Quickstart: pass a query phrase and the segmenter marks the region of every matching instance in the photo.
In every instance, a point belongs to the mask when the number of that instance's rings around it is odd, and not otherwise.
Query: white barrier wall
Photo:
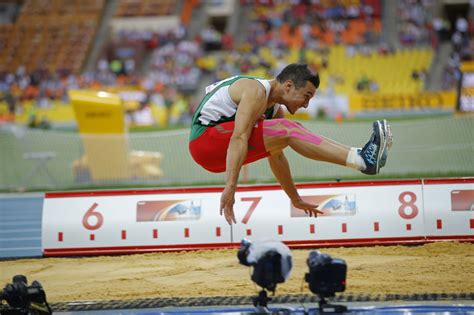
[[[111,254],[174,250],[225,248],[238,246],[242,237],[252,240],[267,238],[283,241],[292,247],[331,246],[420,243],[436,240],[451,240],[474,241],[474,178],[458,179],[408,180],[312,184],[298,185],[300,194],[306,200],[317,204],[324,213],[316,218],[308,217],[303,211],[293,208],[288,198],[279,186],[264,186],[242,187],[237,191],[234,206],[237,224],[229,226],[219,214],[220,194],[223,188],[200,188],[129,191],[112,191],[47,193],[44,202],[42,228],[42,247],[44,256]]]
[[[464,235],[473,237],[474,233],[474,181],[471,179],[467,179],[462,183],[455,180],[425,180],[424,191],[424,205],[423,210],[425,225],[426,237],[431,240],[442,239],[458,239]]]

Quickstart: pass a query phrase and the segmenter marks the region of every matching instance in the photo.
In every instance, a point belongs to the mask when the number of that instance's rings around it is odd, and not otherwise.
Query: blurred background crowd
[[[319,94],[327,96],[343,96],[372,93],[393,95],[457,89],[460,63],[473,60],[474,48],[472,39],[474,29],[472,1],[426,0],[252,0],[0,0],[0,120],[5,121],[22,121],[34,126],[48,127],[52,123],[68,122],[68,91],[72,89],[105,90],[118,93],[124,101],[130,124],[163,127],[187,123],[204,92],[204,87],[211,82],[238,74],[244,74],[272,78],[289,62],[305,62],[320,73],[322,82]],[[36,114],[42,109],[49,109],[48,114]]]

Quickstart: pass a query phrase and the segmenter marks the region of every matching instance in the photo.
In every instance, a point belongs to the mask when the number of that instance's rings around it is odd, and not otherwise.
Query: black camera
[[[330,255],[321,253],[318,251],[311,251],[306,262],[309,268],[309,273],[305,273],[305,280],[309,285],[310,290],[312,292],[320,297],[319,307],[321,313],[328,312],[342,313],[348,309],[342,305],[332,305],[327,303],[325,299],[327,297],[334,297],[336,292],[341,292],[345,291],[346,283],[347,266],[344,260],[333,258]]]
[[[46,294],[42,286],[38,281],[34,281],[28,286],[27,278],[23,275],[17,275],[13,277],[11,284],[7,284],[0,294],[0,301],[6,301],[9,306],[5,306],[2,302],[0,306],[0,314],[3,315],[17,314],[21,315],[26,314],[37,315],[48,314],[52,314],[52,311],[47,302],[46,298]]]
[[[321,295],[326,297],[330,297],[334,296],[336,292],[344,292],[346,283],[347,266],[344,260],[333,258],[327,254],[320,253],[319,251],[311,251],[307,260],[307,264],[310,272],[305,275],[306,282],[308,282],[310,290],[315,294]]]
[[[288,277],[292,267],[292,258],[289,249],[282,242],[268,240],[251,242],[245,239],[241,241],[241,246],[237,254],[240,264],[247,266],[253,266],[253,272],[251,278],[251,280],[264,289],[274,292],[278,283],[284,283]]]
[[[282,255],[275,251],[270,251],[265,253],[254,266],[253,272],[251,278],[251,280],[261,287],[270,291],[274,292],[278,283],[283,283],[285,280],[282,274],[281,269],[281,263]]]
[[[269,240],[252,242],[245,239],[241,241],[241,246],[237,254],[240,264],[247,266],[253,266],[253,271],[250,279],[262,288],[258,296],[253,300],[254,304],[258,309],[265,310],[270,299],[265,290],[275,293],[276,288],[278,283],[283,283],[288,279],[292,266],[292,260],[291,253],[288,247],[281,242]]]

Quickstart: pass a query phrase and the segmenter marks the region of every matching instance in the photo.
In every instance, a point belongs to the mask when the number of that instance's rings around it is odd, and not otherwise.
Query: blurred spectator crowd
[[[238,34],[221,33],[209,25],[203,28],[194,39],[189,37],[187,26],[183,24],[175,30],[163,32],[141,31],[123,31],[108,43],[93,70],[84,72],[44,67],[35,69],[19,65],[15,71],[3,71],[0,75],[0,92],[10,111],[17,111],[23,101],[34,101],[38,107],[48,107],[54,101],[68,102],[68,89],[86,89],[139,90],[143,92],[137,101],[139,110],[152,105],[161,106],[174,113],[169,123],[188,122],[198,101],[204,84],[238,74],[273,77],[289,62],[306,62],[317,70],[328,69],[329,48],[334,45],[345,45],[347,58],[357,54],[394,54],[396,47],[386,42],[382,35],[382,9],[380,0],[331,1],[327,0],[258,1],[240,0],[241,5],[250,9],[250,15]],[[434,2],[427,0],[399,0],[397,6],[400,46],[430,45],[436,50],[441,42],[452,41],[453,51],[445,72],[443,88],[452,88],[455,83],[456,71],[461,60],[471,60],[474,48],[470,37],[472,26],[465,17],[460,16],[452,29],[448,21],[430,13]],[[119,9],[117,15],[122,17],[134,12],[148,12],[147,7],[153,8],[162,14],[172,14],[175,8],[173,0],[166,2],[126,0],[127,9]],[[379,91],[379,83],[363,75],[353,86],[353,91]],[[428,69],[416,69],[412,74],[413,79],[425,79]],[[345,79],[331,76],[327,80],[336,82]],[[331,90],[331,82],[326,82],[323,87]],[[201,5],[201,1],[192,1],[197,6]]]

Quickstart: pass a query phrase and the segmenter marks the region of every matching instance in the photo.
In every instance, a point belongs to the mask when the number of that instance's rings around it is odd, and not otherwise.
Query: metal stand
[[[271,313],[268,308],[268,302],[271,301],[271,298],[269,298],[267,293],[266,290],[261,290],[258,295],[258,296],[253,298],[253,304],[256,308],[259,313]]]

